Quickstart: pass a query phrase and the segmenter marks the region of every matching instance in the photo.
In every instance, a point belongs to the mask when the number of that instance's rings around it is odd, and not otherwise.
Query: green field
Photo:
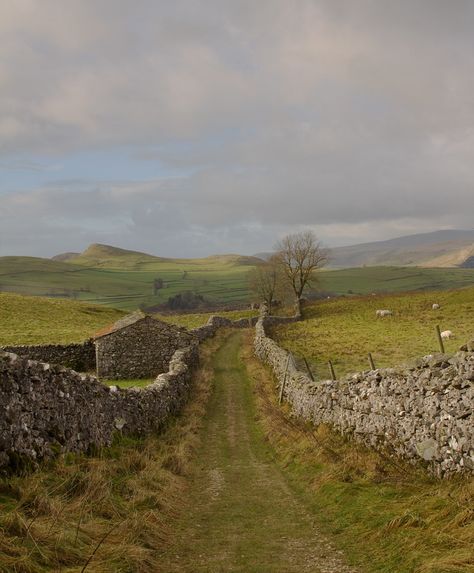
[[[74,301],[25,296],[9,293],[0,293],[0,345],[71,343],[81,342],[90,337],[99,330],[123,317],[124,313],[118,310],[101,306],[86,304]]]
[[[230,304],[238,302],[247,302],[255,296],[250,292],[247,278],[248,272],[259,263],[259,259],[235,255],[221,255],[198,259],[168,259],[103,245],[91,245],[85,252],[65,262],[31,257],[0,257],[0,291],[55,298],[66,298],[105,305],[126,310],[134,310],[139,307],[151,307],[164,303],[171,297],[181,292],[190,291],[202,296],[211,303]],[[365,267],[365,268],[320,271],[318,288],[330,294],[345,295],[457,288],[474,285],[474,269],[398,267]],[[154,283],[157,279],[161,281],[161,288],[154,290]]]
[[[446,352],[453,352],[466,341],[474,338],[474,287],[460,290],[394,295],[339,298],[311,304],[305,308],[303,321],[289,325],[282,325],[275,328],[273,334],[278,342],[293,353],[298,360],[306,357],[318,378],[328,379],[327,361],[332,360],[338,377],[348,373],[369,369],[367,354],[372,353],[376,367],[392,367],[411,359],[439,351],[435,328],[438,323],[442,330],[451,330],[457,338],[445,342]],[[394,316],[376,318],[375,309],[391,309]],[[441,304],[441,310],[433,311],[431,307],[434,302]]]
[[[246,264],[248,259],[229,256],[190,260],[160,260],[144,265],[129,261],[123,265],[123,269],[95,267],[30,257],[0,257],[0,291],[15,292],[28,295],[67,298],[129,310],[133,310],[142,305],[151,306],[166,302],[169,297],[184,291],[193,291],[214,302],[230,303],[249,299],[247,280],[247,272],[254,266]],[[162,279],[163,287],[154,294],[152,282],[156,279]]]
[[[125,316],[124,312],[119,310],[77,301],[20,295],[12,293],[0,293],[0,345],[37,344],[64,344],[81,342],[89,338],[98,331]],[[174,314],[166,315],[156,314],[155,318],[190,329],[204,325],[212,315],[217,314],[233,320],[255,316],[259,311],[245,310],[213,312],[194,314]]]

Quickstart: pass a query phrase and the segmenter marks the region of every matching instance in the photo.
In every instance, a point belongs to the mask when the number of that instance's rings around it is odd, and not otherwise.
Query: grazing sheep
[[[391,310],[387,310],[386,309],[382,310],[376,310],[376,317],[381,317],[390,316],[393,314]]]
[[[448,330],[441,332],[441,338],[443,339],[447,339],[454,338],[454,335],[452,331]]]
[[[436,303],[435,302],[432,306],[432,310],[436,310],[440,309],[440,305]]]

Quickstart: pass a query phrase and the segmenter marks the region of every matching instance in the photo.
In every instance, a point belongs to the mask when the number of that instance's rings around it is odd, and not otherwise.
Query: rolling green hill
[[[69,298],[131,310],[143,305],[152,306],[165,302],[169,297],[183,291],[194,291],[212,302],[228,303],[248,300],[247,272],[260,260],[250,257],[242,257],[238,255],[226,255],[195,259],[166,259],[102,245],[93,245],[79,256],[64,261],[29,257],[0,257],[0,291],[13,292],[30,295]],[[155,289],[153,283],[160,280],[160,287]]]
[[[10,293],[0,293],[0,345],[67,343],[82,342],[103,327],[115,322],[125,314],[121,311],[107,307],[64,300],[53,300],[49,298],[24,296]]]
[[[79,255],[69,253],[65,261],[62,255],[49,259],[30,257],[0,257],[0,291],[55,298],[66,298],[104,305],[131,311],[141,306],[153,307],[184,291],[191,291],[201,295],[211,303],[231,304],[237,302],[248,302],[253,296],[249,290],[247,278],[248,271],[261,262],[259,258],[236,255],[219,255],[198,259],[174,259],[157,257],[143,253],[102,245],[94,244]],[[474,284],[474,268],[436,268],[375,266],[323,271],[319,273],[319,289],[334,294],[342,295],[457,288]]]

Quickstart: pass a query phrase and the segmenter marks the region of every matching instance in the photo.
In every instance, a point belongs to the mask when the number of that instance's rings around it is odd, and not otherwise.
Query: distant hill
[[[149,270],[160,269],[167,264],[171,266],[179,265],[187,269],[188,266],[196,267],[221,266],[243,265],[254,266],[263,262],[255,257],[243,256],[236,254],[213,255],[208,257],[196,259],[185,259],[161,257],[137,251],[129,250],[107,245],[95,243],[90,245],[84,252],[67,258],[67,262],[77,265],[82,265],[90,267],[107,269],[136,270]],[[58,255],[52,260],[66,260],[57,258],[65,255]]]
[[[65,252],[67,253],[62,253],[52,257],[52,260],[57,261],[63,262],[68,261],[80,255],[80,253],[74,252]]]
[[[474,230],[443,230],[435,232],[405,236],[388,240],[342,247],[331,248],[330,263],[330,268],[343,268],[367,266],[411,266],[434,267],[460,267],[469,266],[468,262],[474,255]]]

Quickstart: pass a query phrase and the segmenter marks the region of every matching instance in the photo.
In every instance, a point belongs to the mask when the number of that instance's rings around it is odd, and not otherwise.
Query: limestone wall
[[[8,346],[0,347],[0,351],[8,352],[20,355],[33,360],[66,366],[75,370],[84,372],[91,371],[95,371],[96,366],[95,357],[95,349],[92,341],[89,340],[80,344],[68,344],[26,345]]]
[[[467,345],[454,356],[436,355],[422,358],[416,366],[374,370],[351,375],[336,381],[312,382],[306,374],[298,370],[286,351],[267,335],[265,328],[275,320],[261,317],[256,325],[255,350],[258,357],[271,366],[278,383],[282,385],[287,367],[284,397],[291,404],[294,414],[314,423],[328,423],[342,433],[352,435],[356,439],[372,447],[386,451],[414,462],[424,460],[438,477],[459,472],[474,473],[474,345]]]
[[[145,434],[159,429],[171,414],[179,410],[188,395],[191,371],[198,361],[198,344],[192,344],[186,348],[175,351],[166,373],[158,375],[153,384],[141,389],[136,388],[123,390],[115,387],[109,388],[92,376],[82,375],[70,369],[30,360],[11,353],[0,352],[0,466],[15,465],[19,459],[35,461],[48,457],[59,451],[87,452],[92,448],[110,445],[115,432],[120,431],[126,434]]]

